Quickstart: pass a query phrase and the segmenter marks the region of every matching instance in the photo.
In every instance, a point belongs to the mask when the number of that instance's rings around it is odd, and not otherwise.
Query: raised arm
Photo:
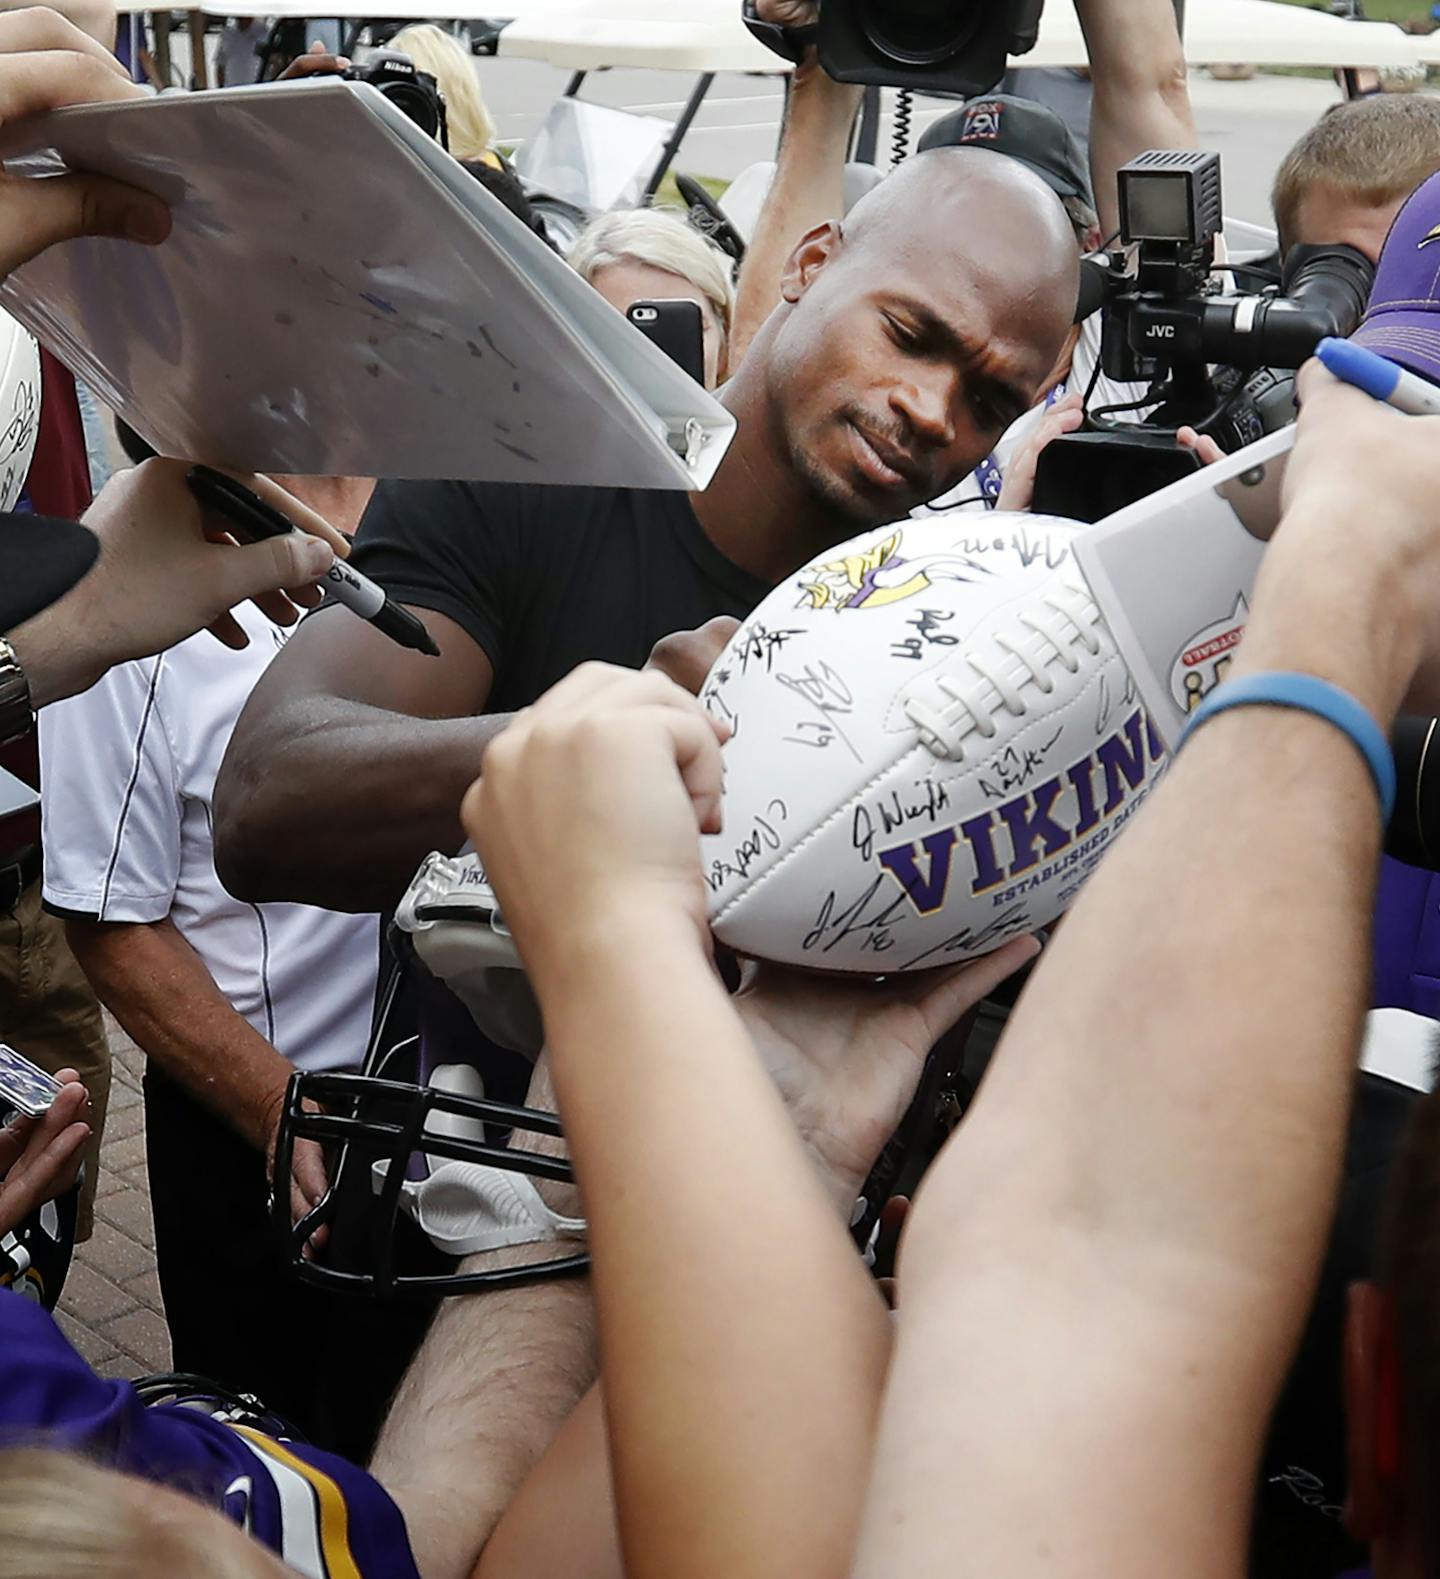
[[[720,760],[710,721],[671,682],[588,665],[568,678],[499,741],[466,808],[542,1004],[560,1105],[589,1219],[609,1441],[629,1575],[834,1574],[851,1536],[831,1505],[837,1490],[862,1481],[875,1393],[889,1350],[888,1321],[708,960],[695,821],[714,827]],[[734,1229],[746,1220],[767,1225],[739,1247]],[[831,1386],[838,1367],[856,1382],[852,1389]],[[734,1321],[728,1290],[743,1304],[748,1319]],[[793,1409],[795,1393],[830,1407]],[[571,876],[569,898],[560,896],[560,869]],[[537,834],[548,854],[534,861]]]
[[[1146,149],[1179,149],[1195,147],[1196,133],[1188,95],[1187,70],[1172,0],[1076,0],[1076,7],[1088,51],[1093,81],[1090,146],[1091,178],[1103,238],[1114,234],[1119,224],[1116,170]]]
[[[108,52],[114,50],[117,34],[117,7],[114,0],[48,0],[47,8],[68,20]],[[0,11],[9,12],[27,9],[32,0],[0,0]]]
[[[1357,747],[1332,725],[1297,710],[1242,706],[1203,726],[1083,893],[1021,999],[975,1106],[921,1189],[901,1252],[901,1323],[856,1574],[948,1572],[958,1529],[973,1571],[1054,1576],[1162,1572],[1180,1579],[1241,1575],[1261,1436],[1310,1300],[1333,1204],[1368,983],[1368,931],[1380,836],[1376,791]],[[1312,371],[1301,383],[1305,398],[1285,520],[1266,557],[1233,675],[1300,670],[1345,687],[1387,728],[1424,653],[1440,649],[1434,606],[1440,551],[1429,487],[1440,422],[1401,417]],[[1351,547],[1363,531],[1368,548],[1360,565]]]
[[[847,1224],[867,1178],[912,1100],[930,1048],[945,1029],[1037,950],[1033,940],[1022,938],[967,968],[886,986],[753,966],[732,1005],[783,1103],[838,1222]],[[473,1579],[545,1579],[558,1572],[575,1579],[619,1579],[622,1574],[602,1400],[597,1387],[576,1410],[504,1514]],[[710,1273],[709,1319],[739,1330],[755,1321],[756,1297],[738,1265],[750,1256],[757,1239],[783,1231],[788,1223],[767,1209],[758,1218],[738,1208],[720,1223],[720,1240],[689,1233],[692,1259]],[[734,1200],[734,1168],[716,1175],[693,1164],[648,1199],[627,1191],[621,1179],[599,1185],[602,1208],[645,1202],[634,1224],[638,1233],[655,1231],[657,1214],[672,1215],[683,1230],[696,1221],[695,1199]],[[702,1401],[727,1386],[746,1399],[768,1384],[747,1351],[769,1341],[762,1321],[748,1339],[696,1366],[687,1381]],[[879,1382],[872,1369],[841,1366],[826,1380],[823,1399],[796,1390],[771,1396],[766,1407],[820,1422],[833,1417],[837,1397],[848,1392],[873,1412]],[[574,1101],[615,1105],[610,1123],[622,1138],[632,1118],[624,1098],[610,1090],[607,1067],[586,1061],[578,1072],[594,1089],[575,1088]],[[688,1311],[670,1312],[671,1301],[690,1299],[689,1281],[665,1278],[648,1289],[652,1321],[690,1324]],[[776,1184],[765,1148],[746,1151],[746,1188],[769,1201]],[[852,1520],[862,1483],[830,1479],[828,1495]],[[668,1117],[670,1132],[686,1146],[696,1129],[694,1102]],[[728,1443],[734,1459],[762,1477],[769,1469],[743,1437]],[[778,1314],[797,1323],[794,1340],[803,1344],[806,1309],[784,1302]],[[634,1127],[628,1136],[635,1157],[648,1151],[651,1135]],[[692,1531],[692,1563],[711,1546],[707,1531]],[[733,1525],[730,1510],[714,1503],[709,1511],[719,1524]],[[757,1435],[770,1432],[770,1419],[763,1414],[754,1422]],[[827,1291],[810,1289],[807,1295],[826,1308]],[[831,1550],[833,1536],[824,1533],[816,1547]],[[851,1460],[863,1478],[864,1451]]]
[[[710,964],[695,822],[714,826],[719,764],[712,723],[671,683],[590,665],[555,688],[498,743],[465,811],[540,995],[560,1102],[590,1223],[610,1450],[627,1574],[835,1574],[847,1559],[889,1341],[889,1321],[844,1227],[862,1179],[903,1111],[928,1048],[949,1023],[1025,957],[1026,943],[964,974],[879,992],[799,981],[748,990],[737,1013]],[[529,1485],[492,1571],[539,1572],[523,1526],[549,1534],[540,1485]],[[583,1414],[556,1447],[567,1476],[585,1461],[592,1491],[596,1456],[582,1453]],[[603,1572],[594,1538],[564,1559],[566,1571]]]
[[[784,268],[796,246],[814,226],[843,217],[843,174],[855,118],[864,91],[858,87],[834,83],[819,66],[813,47],[792,75],[775,175],[747,250],[739,278],[729,356],[732,374],[757,330],[780,301],[780,283]],[[758,0],[761,19],[800,27],[814,20],[816,6],[809,0]]]

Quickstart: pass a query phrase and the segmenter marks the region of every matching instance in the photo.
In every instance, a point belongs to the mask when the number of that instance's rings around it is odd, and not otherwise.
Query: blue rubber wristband
[[[1382,823],[1388,826],[1396,798],[1396,771],[1391,747],[1382,729],[1366,708],[1346,691],[1313,675],[1292,672],[1272,671],[1226,681],[1210,693],[1191,716],[1181,736],[1180,748],[1204,722],[1233,707],[1256,705],[1287,708],[1308,712],[1328,722],[1349,738],[1368,764],[1381,805]]]

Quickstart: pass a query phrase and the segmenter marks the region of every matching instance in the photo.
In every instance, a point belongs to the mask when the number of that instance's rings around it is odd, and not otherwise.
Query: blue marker
[[[1315,355],[1333,375],[1406,414],[1419,415],[1440,415],[1440,388],[1389,360],[1351,341],[1328,337],[1317,344]]]

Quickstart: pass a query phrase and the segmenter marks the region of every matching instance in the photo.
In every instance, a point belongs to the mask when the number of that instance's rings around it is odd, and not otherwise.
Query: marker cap
[[[1316,357],[1335,376],[1381,401],[1387,400],[1400,380],[1401,369],[1389,360],[1350,341],[1326,337],[1316,347]]]

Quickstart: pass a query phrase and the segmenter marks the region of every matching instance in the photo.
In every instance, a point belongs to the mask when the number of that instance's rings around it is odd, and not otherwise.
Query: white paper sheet
[[[329,78],[64,110],[0,144],[8,171],[40,175],[62,163],[130,180],[171,203],[175,230],[157,249],[92,237],[56,246],[0,284],[0,301],[162,453],[223,465],[274,472],[689,488],[707,484],[735,429],[731,416],[610,307],[470,175],[372,87]]]
[[[0,820],[20,812],[27,811],[38,805],[40,798],[38,792],[6,769],[0,768]]]
[[[1248,617],[1248,604],[1265,544],[1278,519],[1280,483],[1296,430],[1284,428],[1093,525],[1077,538],[1074,551],[1161,738],[1172,751],[1190,712],[1223,677]]]

